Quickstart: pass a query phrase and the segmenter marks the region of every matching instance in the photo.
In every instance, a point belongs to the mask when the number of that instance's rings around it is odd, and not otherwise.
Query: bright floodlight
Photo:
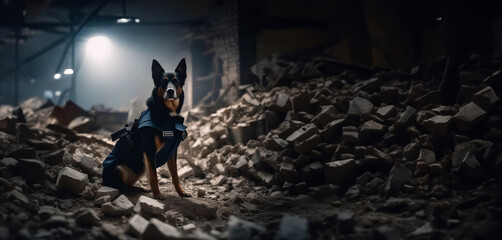
[[[60,96],[61,95],[61,91],[60,90],[56,90],[58,91],[55,91],[54,95],[55,93],[55,96]]]
[[[69,68],[65,69],[63,73],[66,75],[72,75],[74,73],[73,69]]]
[[[86,53],[90,56],[97,59],[102,59],[109,55],[109,54],[111,50],[111,44],[110,40],[106,37],[102,36],[95,36],[97,37],[93,37],[88,40],[86,49]]]
[[[59,73],[55,73],[57,74],[54,74],[53,78],[56,80],[60,79],[61,78],[61,74]]]
[[[128,23],[133,19],[129,18],[127,18],[123,17],[125,18],[120,18],[115,21],[120,24]]]

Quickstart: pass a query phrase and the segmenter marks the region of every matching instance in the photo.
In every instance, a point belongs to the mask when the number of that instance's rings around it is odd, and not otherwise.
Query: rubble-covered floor
[[[289,79],[299,80],[285,86],[275,87],[267,91],[250,88],[239,101],[208,116],[192,111],[187,115],[189,135],[179,150],[179,172],[184,188],[192,194],[192,198],[179,198],[173,188],[166,165],[158,169],[161,190],[165,200],[154,200],[145,176],[132,188],[122,193],[100,185],[101,163],[113,147],[107,132],[76,133],[88,130],[86,118],[69,117],[62,119],[55,111],[81,111],[70,103],[64,108],[52,107],[40,108],[42,103],[32,99],[22,104],[20,112],[7,105],[0,107],[0,239],[99,239],[120,238],[167,239],[171,238],[198,239],[495,239],[501,239],[502,196],[500,175],[502,168],[502,109],[499,99],[502,88],[501,59],[496,57],[484,58],[474,56],[457,70],[455,81],[460,85],[455,94],[457,104],[441,105],[452,91],[444,91],[444,82],[440,84],[445,61],[439,61],[427,68],[417,69],[411,73],[396,71],[383,71],[331,61],[315,61],[305,64],[272,67],[278,71],[269,73],[271,83],[283,83]],[[334,68],[345,68],[349,70],[336,72]],[[231,144],[241,140],[247,144]]]

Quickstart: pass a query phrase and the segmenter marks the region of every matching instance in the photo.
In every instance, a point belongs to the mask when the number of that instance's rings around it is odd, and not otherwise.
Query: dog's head
[[[161,66],[154,58],[151,69],[152,71],[152,78],[157,89],[157,94],[163,101],[165,106],[173,111],[177,111],[180,104],[179,98],[183,92],[183,88],[187,76],[186,71],[186,63],[184,57],[179,63],[174,72],[165,72]]]

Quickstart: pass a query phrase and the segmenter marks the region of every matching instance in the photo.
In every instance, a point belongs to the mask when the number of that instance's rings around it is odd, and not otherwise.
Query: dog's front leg
[[[146,171],[148,172],[148,176],[150,185],[154,198],[157,199],[162,200],[163,198],[162,194],[160,192],[157,175],[156,170],[156,168],[152,166],[152,164],[148,158],[146,154],[144,154],[145,163],[146,167]]]
[[[171,175],[172,179],[172,181],[177,192],[181,197],[190,197],[192,196],[188,193],[181,187],[177,171],[177,158],[175,154],[167,163],[168,165],[169,171]]]

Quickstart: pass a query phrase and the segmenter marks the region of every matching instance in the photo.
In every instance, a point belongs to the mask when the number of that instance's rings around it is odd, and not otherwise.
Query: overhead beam
[[[35,53],[21,61],[17,64],[17,68],[23,66],[37,58],[43,55],[65,41],[70,38],[74,38],[86,25],[109,1],[110,0],[104,0],[84,21],[71,35],[71,33],[58,39],[50,44],[44,48]],[[15,71],[16,67],[7,71],[3,74],[2,74],[0,78],[4,78]]]

